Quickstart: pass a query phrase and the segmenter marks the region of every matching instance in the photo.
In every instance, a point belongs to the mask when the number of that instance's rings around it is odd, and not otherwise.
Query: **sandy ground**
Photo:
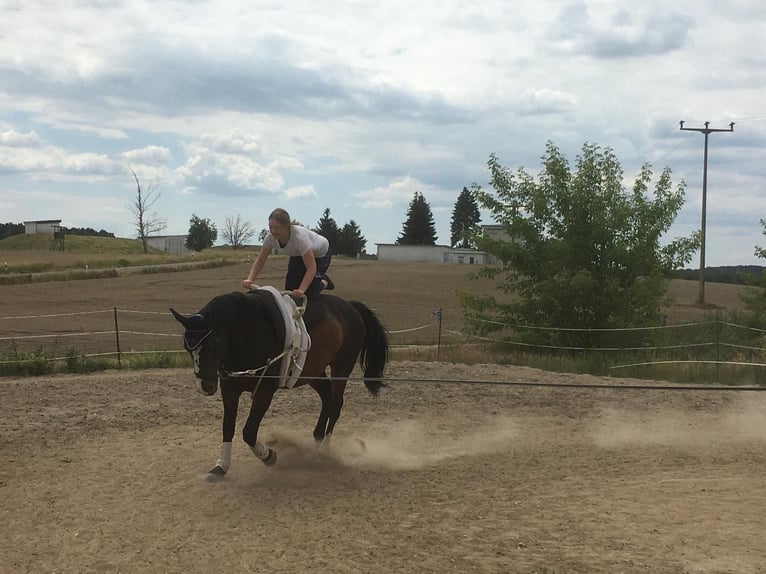
[[[224,480],[211,484],[204,477],[217,458],[220,441],[221,400],[196,394],[190,369],[117,372],[0,381],[0,571],[77,573],[208,572],[362,572],[711,573],[757,573],[766,571],[766,393],[597,390],[413,382],[411,378],[591,382],[591,377],[549,374],[527,368],[394,362],[387,373],[395,378],[376,400],[366,395],[361,383],[352,383],[330,453],[317,453],[310,438],[319,400],[308,388],[279,392],[262,428],[262,437],[277,443],[279,463],[267,469],[235,438],[232,469]],[[247,402],[240,408],[239,431]]]

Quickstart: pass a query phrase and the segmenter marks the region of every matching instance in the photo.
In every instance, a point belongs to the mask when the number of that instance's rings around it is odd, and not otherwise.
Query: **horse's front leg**
[[[215,465],[209,472],[210,475],[219,476],[224,476],[230,468],[231,462],[231,458],[232,442],[234,434],[239,400],[241,393],[241,389],[228,379],[222,379],[220,386],[223,404],[222,443],[220,456]]]
[[[277,454],[275,449],[257,440],[258,430],[261,422],[271,403],[277,388],[277,379],[263,380],[253,399],[249,415],[246,423],[243,429],[243,440],[248,444],[255,455],[267,466],[273,466],[277,460]]]

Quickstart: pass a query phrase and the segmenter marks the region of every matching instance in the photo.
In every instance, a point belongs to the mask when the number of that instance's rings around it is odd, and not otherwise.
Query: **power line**
[[[717,132],[733,132],[735,123],[731,121],[728,129],[715,129],[709,127],[710,121],[704,121],[704,128],[684,128],[684,120],[680,120],[680,131],[696,131],[704,134],[703,184],[702,187],[702,210],[700,234],[701,236],[700,261],[699,298],[699,304],[705,304],[705,298],[704,273],[705,267],[706,220],[707,184],[708,144],[709,134]]]

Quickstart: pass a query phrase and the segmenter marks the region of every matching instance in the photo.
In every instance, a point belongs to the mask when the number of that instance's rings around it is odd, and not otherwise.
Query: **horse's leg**
[[[246,423],[243,429],[243,439],[250,447],[253,452],[265,465],[270,466],[274,465],[277,459],[277,455],[275,450],[264,443],[258,441],[257,437],[259,426],[272,401],[275,392],[277,388],[277,379],[262,381],[253,399],[249,415]]]
[[[323,444],[328,447],[335,426],[340,416],[344,401],[344,394],[347,383],[347,378],[332,379],[330,386],[330,394],[331,396],[329,414],[325,439]]]
[[[234,435],[237,412],[241,389],[235,387],[237,386],[227,379],[222,379],[220,386],[223,404],[222,443],[220,456],[214,468],[209,471],[209,474],[219,476],[225,475],[230,467],[231,459],[232,440]]]
[[[309,384],[317,393],[321,400],[321,409],[313,434],[317,447],[321,444],[326,435],[331,401],[330,382],[325,376],[322,380],[311,380]]]

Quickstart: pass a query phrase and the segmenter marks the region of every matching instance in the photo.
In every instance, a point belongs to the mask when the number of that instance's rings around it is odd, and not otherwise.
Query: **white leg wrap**
[[[227,472],[230,466],[231,462],[231,458],[232,442],[222,442],[220,457],[216,464],[226,472]]]
[[[266,459],[269,453],[269,449],[266,445],[262,443],[257,441],[255,446],[251,447],[252,452],[260,459],[262,460]]]

